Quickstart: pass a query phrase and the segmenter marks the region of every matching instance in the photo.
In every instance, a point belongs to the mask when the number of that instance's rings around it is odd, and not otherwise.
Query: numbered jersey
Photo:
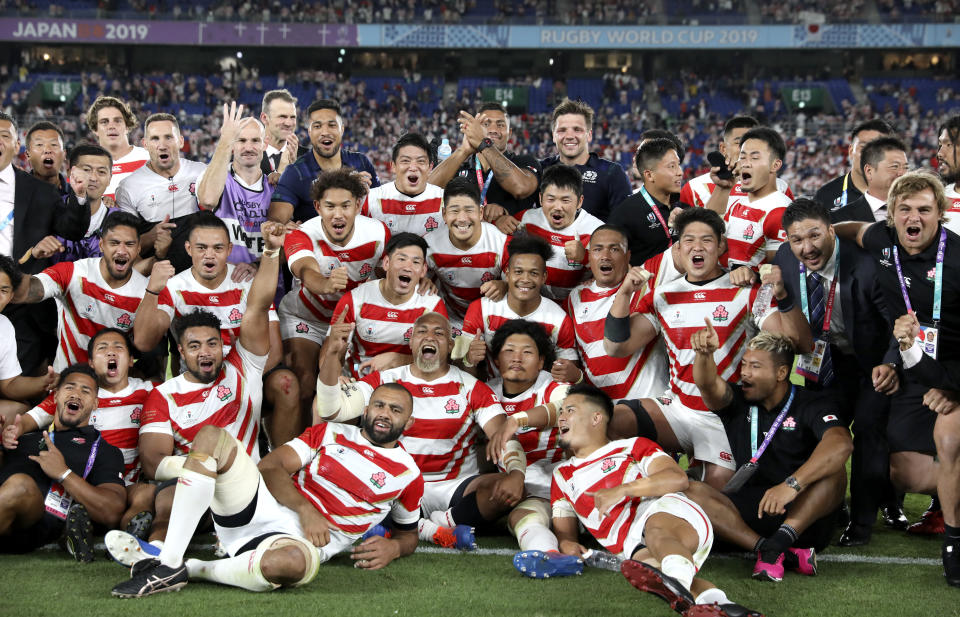
[[[55,298],[58,306],[58,333],[59,343],[53,369],[59,372],[71,364],[88,362],[87,348],[90,338],[102,329],[110,327],[129,332],[133,327],[135,314],[145,292],[147,279],[134,269],[126,283],[116,288],[111,287],[101,274],[100,263],[102,258],[86,258],[76,262],[62,262],[48,268],[36,275],[43,288],[44,299]]]
[[[554,230],[548,222],[542,207],[523,211],[521,219],[521,223],[529,234],[541,237],[551,245],[553,253],[547,264],[547,281],[542,291],[545,296],[559,301],[565,299],[572,289],[581,283],[589,274],[586,249],[592,232],[604,223],[582,208],[573,223],[564,229]],[[584,256],[582,260],[574,261],[566,259],[565,243],[576,240],[584,246]]]
[[[415,196],[406,195],[398,190],[395,182],[370,189],[360,213],[381,221],[387,226],[391,233],[410,232],[423,237],[428,237],[433,234],[446,234],[446,226],[442,217],[442,207],[443,189],[429,183],[423,192]]]
[[[466,478],[479,473],[477,445],[478,431],[491,420],[504,412],[494,393],[488,386],[457,367],[450,366],[445,376],[428,382],[414,376],[407,365],[385,371],[371,373],[353,385],[363,397],[366,405],[376,387],[383,383],[399,383],[411,393],[414,401],[413,424],[404,433],[400,440],[404,447],[413,457],[427,482]]]
[[[120,450],[124,460],[124,480],[127,485],[137,482],[140,474],[140,467],[138,443],[142,411],[146,400],[154,387],[154,383],[136,378],[129,378],[127,387],[117,392],[113,392],[100,388],[98,392],[98,405],[89,418],[89,424],[98,430],[106,442]],[[40,429],[44,428],[52,424],[56,410],[55,394],[51,394],[28,413]]]
[[[353,234],[344,246],[335,245],[328,240],[322,225],[321,217],[316,217],[302,224],[299,229],[288,234],[283,244],[289,267],[301,260],[312,260],[317,263],[322,274],[327,277],[336,268],[347,267],[348,284],[344,291],[320,295],[312,293],[303,286],[300,279],[295,279],[293,290],[289,293],[297,296],[306,308],[322,323],[328,323],[338,302],[344,293],[375,277],[374,272],[382,257],[384,248],[390,237],[390,232],[383,223],[364,216],[355,216]]]
[[[593,494],[600,489],[616,487],[650,475],[649,466],[656,458],[668,456],[656,443],[641,437],[611,442],[582,459],[574,457],[563,462],[554,470],[551,497],[554,516],[559,512],[576,516],[588,531],[610,552],[617,554],[624,550],[624,542],[634,522],[654,500],[641,498],[626,498],[612,506],[605,516],[595,508]]]
[[[298,491],[337,529],[350,536],[358,537],[389,515],[394,523],[404,528],[415,528],[419,519],[424,483],[421,473],[412,457],[403,447],[383,448],[369,442],[358,427],[344,424],[319,423],[285,445],[292,448],[300,458],[301,468],[292,478]]]
[[[224,360],[220,373],[211,384],[189,381],[188,374],[180,375],[156,387],[146,401],[141,418],[140,433],[156,433],[173,436],[174,442],[174,454],[185,454],[189,452],[193,439],[203,426],[210,425],[222,428],[241,442],[246,452],[256,462],[261,457],[257,446],[262,396],[262,377],[266,356],[257,356],[248,351],[238,341]]]

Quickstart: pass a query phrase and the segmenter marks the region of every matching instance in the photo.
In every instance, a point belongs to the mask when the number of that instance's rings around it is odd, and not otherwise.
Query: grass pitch
[[[667,617],[674,614],[661,600],[634,590],[618,573],[589,569],[580,577],[537,581],[524,578],[514,570],[509,555],[422,551],[374,573],[354,569],[348,557],[340,557],[323,566],[316,580],[303,588],[260,594],[199,582],[189,584],[183,591],[137,600],[118,600],[109,595],[110,588],[128,574],[99,551],[93,564],[79,564],[58,551],[41,551],[27,556],[0,556],[0,615],[14,617],[57,617],[72,615],[103,617],[171,616],[224,617],[329,615],[333,617],[461,617],[485,616],[496,617]],[[789,573],[780,585],[750,580],[752,561],[739,556],[712,555],[700,574],[716,583],[733,599],[773,617],[875,616],[908,617],[960,617],[960,590],[945,585],[939,563],[940,539],[914,538],[877,526],[872,544],[860,549],[829,548],[820,563],[820,576],[809,578]],[[512,537],[480,538],[480,547],[497,553],[516,550]],[[926,498],[914,497],[907,501],[908,516],[915,521],[926,504]],[[213,558],[207,550],[192,553],[192,557]]]

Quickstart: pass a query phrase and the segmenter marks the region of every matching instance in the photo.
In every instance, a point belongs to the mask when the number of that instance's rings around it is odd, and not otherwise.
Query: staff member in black
[[[33,432],[10,438],[17,443],[15,449],[6,451],[0,471],[0,552],[27,552],[57,539],[63,532],[69,549],[78,561],[93,561],[92,521],[110,527],[117,526],[124,511],[126,500],[123,478],[124,462],[120,450],[101,439],[100,432],[88,424],[90,415],[98,406],[98,386],[95,372],[87,365],[74,364],[61,373],[55,397],[56,407],[52,432]]]
[[[860,158],[864,146],[877,138],[885,136],[896,136],[896,132],[890,124],[880,118],[876,118],[860,123],[853,129],[847,155],[850,166],[850,171],[835,178],[824,185],[816,192],[815,199],[832,212],[848,205],[861,197],[867,189],[867,183],[861,169]]]
[[[672,245],[670,226],[671,217],[689,205],[675,202],[674,197],[680,194],[683,178],[683,171],[675,144],[672,140],[664,138],[653,138],[642,142],[635,156],[635,165],[643,181],[643,185],[639,191],[615,206],[610,216],[610,223],[626,230],[631,259],[631,266],[642,266],[646,260],[664,251]]]
[[[696,353],[693,370],[695,382],[706,405],[721,418],[738,471],[722,493],[703,483],[692,482],[686,494],[704,507],[719,537],[759,554],[752,573],[755,579],[781,581],[786,567],[806,576],[816,574],[815,552],[825,549],[832,536],[837,511],[844,498],[846,483],[845,463],[853,448],[849,432],[840,419],[836,397],[792,385],[789,378],[796,348],[786,336],[763,331],[749,342],[741,364],[741,384],[731,385],[719,375],[713,355],[719,344],[717,333],[707,319],[707,327],[693,334],[690,343]]]
[[[888,210],[886,202],[890,187],[895,179],[907,172],[909,163],[904,143],[895,137],[881,137],[872,141],[863,148],[860,158],[861,173],[866,180],[867,190],[857,199],[838,209],[831,211],[830,215],[833,222],[852,221],[881,222],[886,220]]]
[[[836,226],[838,235],[852,237],[878,262],[878,280],[889,314],[900,316],[913,313],[923,333],[923,351],[947,367],[960,361],[960,237],[944,227],[943,222],[949,203],[939,178],[927,171],[912,171],[897,179],[891,187],[888,199],[889,210],[887,224],[845,223]],[[954,414],[942,415],[935,413],[923,400],[931,388],[917,379],[916,371],[907,371],[901,381],[900,392],[893,397],[887,432],[891,452],[890,467],[891,479],[897,491],[939,495],[948,543],[944,552],[944,564],[949,584],[960,586],[960,447],[956,443],[960,430],[960,416]]]
[[[900,386],[895,364],[899,359],[887,326],[890,317],[884,314],[883,296],[876,282],[876,262],[852,241],[837,238],[826,208],[813,199],[799,198],[790,204],[783,215],[783,226],[788,238],[778,251],[774,263],[780,266],[784,283],[792,297],[799,299],[817,346],[813,353],[801,356],[796,370],[806,378],[806,388],[818,390],[831,387],[841,398],[840,417],[845,425],[854,420],[854,449],[851,476],[851,522],[840,539],[841,546],[863,545],[869,542],[879,506],[883,504],[884,521],[891,526],[905,528],[907,521],[889,482],[889,454],[886,438],[886,425],[889,412],[889,398]]]

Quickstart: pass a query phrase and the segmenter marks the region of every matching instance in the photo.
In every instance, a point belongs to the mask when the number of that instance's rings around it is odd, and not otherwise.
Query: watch
[[[787,477],[785,481],[786,485],[794,490],[798,493],[802,491],[802,487],[799,483],[794,476],[790,475],[792,476]]]
[[[485,137],[480,143],[476,149],[478,153],[482,152],[489,147],[494,145],[493,141],[489,137]]]

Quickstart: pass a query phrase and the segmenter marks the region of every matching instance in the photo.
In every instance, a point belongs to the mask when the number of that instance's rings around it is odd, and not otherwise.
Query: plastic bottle
[[[773,284],[767,283],[761,286],[757,294],[753,307],[754,324],[759,324],[762,318],[770,307],[771,302],[773,295]]]
[[[439,147],[438,146],[437,155],[439,162],[443,162],[445,160],[451,155],[452,151],[448,138],[443,138]]]
[[[623,560],[622,558],[609,552],[597,549],[592,549],[583,554],[582,557],[585,565],[596,568],[604,569],[619,572],[621,564]]]

